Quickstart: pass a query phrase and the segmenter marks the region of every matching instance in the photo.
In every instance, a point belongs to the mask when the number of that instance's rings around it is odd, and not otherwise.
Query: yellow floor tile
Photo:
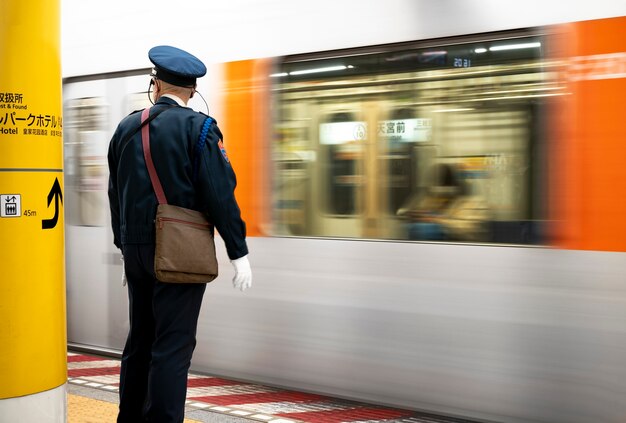
[[[115,422],[118,410],[118,405],[116,404],[75,395],[68,394],[68,423],[100,423]],[[184,423],[200,423],[194,420],[185,419]]]

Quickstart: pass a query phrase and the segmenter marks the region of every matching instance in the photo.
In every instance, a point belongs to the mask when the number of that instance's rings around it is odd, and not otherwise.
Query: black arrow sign
[[[51,229],[55,227],[57,223],[59,214],[59,199],[63,201],[61,188],[57,178],[56,177],[54,183],[48,195],[47,200],[48,208],[53,198],[55,199],[55,213],[53,219],[42,220],[42,229]]]

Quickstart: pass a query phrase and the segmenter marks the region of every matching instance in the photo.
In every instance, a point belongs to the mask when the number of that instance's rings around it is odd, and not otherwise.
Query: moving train
[[[238,177],[237,196],[248,228],[254,286],[243,294],[230,287],[231,268],[223,248],[218,253],[221,276],[208,286],[199,323],[197,345],[192,366],[195,371],[370,402],[483,420],[514,422],[623,422],[626,418],[626,181],[624,120],[626,112],[626,9],[612,2],[572,3],[571,10],[543,4],[536,13],[518,13],[522,5],[491,4],[489,19],[468,12],[482,2],[415,2],[398,0],[365,7],[354,0],[333,6],[332,18],[319,11],[282,9],[271,16],[292,30],[303,22],[301,13],[311,13],[312,24],[329,29],[316,41],[299,34],[275,38],[275,43],[243,47],[245,57],[233,56],[239,41],[222,38],[220,48],[197,41],[189,47],[173,26],[171,37],[200,58],[211,57],[208,75],[198,82],[207,104],[195,96],[189,106],[215,117],[225,135],[225,145]],[[121,255],[113,246],[108,213],[106,151],[115,125],[129,112],[149,106],[147,44],[139,59],[107,61],[100,71],[90,59],[71,64],[63,79],[68,336],[70,347],[114,354],[122,350],[128,326],[127,293],[121,282]],[[342,16],[370,30],[336,31]],[[197,16],[209,17],[209,7],[198,5]],[[71,46],[63,51],[67,57],[81,49]],[[321,11],[331,11],[330,2],[322,2]]]

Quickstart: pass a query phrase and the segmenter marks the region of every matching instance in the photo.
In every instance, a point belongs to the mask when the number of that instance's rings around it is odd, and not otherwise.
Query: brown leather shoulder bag
[[[155,220],[156,230],[155,271],[157,279],[162,282],[181,283],[209,283],[218,276],[218,265],[216,257],[214,238],[214,227],[208,220],[206,214],[198,211],[168,204],[151,156],[150,147],[149,125],[143,123],[148,119],[150,108],[145,108],[141,114],[142,126],[142,147],[151,182],[159,203]]]

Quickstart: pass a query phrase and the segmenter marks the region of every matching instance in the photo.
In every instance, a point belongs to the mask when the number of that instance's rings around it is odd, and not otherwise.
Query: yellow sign
[[[55,388],[66,382],[65,277],[64,253],[62,115],[60,57],[60,8],[58,0],[3,0],[0,4],[0,149],[0,267],[0,321],[3,327],[0,333],[0,399],[27,395]]]

